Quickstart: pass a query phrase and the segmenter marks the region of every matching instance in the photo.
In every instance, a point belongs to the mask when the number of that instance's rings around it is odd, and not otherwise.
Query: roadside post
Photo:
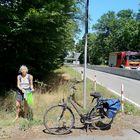
[[[81,76],[82,82],[84,78],[83,77],[83,70],[81,70]]]
[[[124,85],[122,83],[121,88],[121,110],[124,114]]]
[[[79,57],[80,57],[81,53],[76,53],[75,51],[74,55],[75,61],[76,59],[75,64],[76,62],[75,67],[76,71],[75,74],[75,78],[77,81],[77,73],[76,75],[77,71],[77,67],[78,63],[77,65],[78,61]]]
[[[94,86],[94,91],[96,92],[97,85],[96,76],[95,74],[94,79],[95,77]]]
[[[87,78],[86,74],[87,64],[87,42],[88,28],[88,12],[89,4],[89,0],[86,0],[85,13],[85,39],[84,54],[84,109],[86,109],[86,82]]]

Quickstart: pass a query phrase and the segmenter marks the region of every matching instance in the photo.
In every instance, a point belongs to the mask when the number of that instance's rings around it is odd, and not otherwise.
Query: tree
[[[140,38],[138,34],[139,34],[139,24],[136,20],[134,14],[132,10],[121,10],[123,11],[119,11],[116,15],[114,12],[108,12],[108,13],[103,15],[96,25],[93,26],[93,27],[96,31],[98,35],[97,38],[97,46],[100,47],[100,51],[103,53],[100,53],[103,60],[107,61],[110,52],[123,51],[139,51],[139,48],[140,50],[138,43],[139,45]]]
[[[134,13],[132,10],[128,9],[129,10],[122,10],[117,13],[113,12],[114,11],[109,11],[105,14],[101,16],[101,17],[93,27],[94,33],[90,33],[88,36],[88,62],[92,64],[107,64],[109,56],[109,53],[113,52],[122,51],[140,51],[140,23],[136,18]],[[80,58],[83,58],[84,44],[84,37],[77,45],[77,50],[81,52],[82,52],[82,54]],[[82,60],[81,63],[83,63],[83,60],[84,59],[79,59]]]
[[[52,71],[62,65],[67,52],[69,50],[74,46],[74,37],[78,27],[76,21],[79,20],[79,9],[76,1],[74,0],[69,1],[61,0],[27,0],[18,1],[16,0],[8,0],[4,1],[0,1],[0,61],[0,77],[4,83],[1,83],[0,87],[10,87],[11,85],[15,85],[17,72],[20,65],[24,64],[28,66],[35,78],[42,80]]]

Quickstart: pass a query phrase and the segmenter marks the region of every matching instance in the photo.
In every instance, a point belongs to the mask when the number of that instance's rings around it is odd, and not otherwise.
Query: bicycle
[[[80,117],[80,121],[84,126],[87,132],[87,129],[104,129],[108,128],[112,124],[114,117],[112,118],[108,118],[106,115],[107,108],[104,105],[104,103],[105,99],[103,99],[100,93],[96,92],[91,93],[90,95],[92,98],[92,104],[94,101],[95,105],[94,105],[91,110],[87,111],[87,113],[85,114],[83,114],[79,107],[78,103],[74,100],[75,96],[76,87],[75,86],[76,83],[73,83],[75,84],[71,87],[73,91],[73,92],[68,98],[69,103],[71,104],[76,111]],[[44,115],[43,121],[46,128],[50,134],[60,135],[69,133],[74,126],[75,122],[75,117],[73,112],[66,102],[65,102],[63,98],[62,102],[57,105],[53,106],[46,110],[45,114]]]

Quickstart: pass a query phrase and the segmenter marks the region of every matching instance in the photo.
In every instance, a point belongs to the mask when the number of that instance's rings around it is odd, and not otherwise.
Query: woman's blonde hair
[[[27,73],[28,73],[28,69],[26,65],[22,65],[22,67],[21,65],[19,71],[21,74],[22,70],[23,69],[25,68]]]

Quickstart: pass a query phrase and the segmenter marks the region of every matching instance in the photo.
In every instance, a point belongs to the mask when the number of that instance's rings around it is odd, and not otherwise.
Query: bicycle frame
[[[91,108],[84,114],[79,107],[80,106],[74,99],[75,92],[76,88],[74,86],[72,87],[73,91],[72,89],[73,94],[68,97],[68,100],[73,107],[76,111],[80,117],[81,119],[82,121],[83,119],[82,123],[89,123],[89,122],[91,118],[89,116],[92,111],[96,108],[102,108],[101,101],[100,103],[100,98],[95,98],[93,97],[91,104],[95,103],[93,102],[96,101],[96,104],[91,107],[93,108]],[[62,104],[59,104],[65,107],[64,108],[64,109],[68,107],[70,109],[67,105],[67,102],[64,102],[64,99],[62,99]],[[88,118],[88,122],[86,121]],[[63,116],[63,113],[62,114]]]
[[[69,101],[76,111],[80,117],[83,117],[84,115],[80,109],[79,110],[79,105],[73,100],[73,96],[71,94],[68,98]],[[88,111],[87,112],[88,115],[90,112],[92,110],[96,107],[100,105],[99,104],[98,99],[97,100],[96,99],[97,103],[93,108],[92,106],[91,110]],[[92,104],[94,102],[95,98],[93,98],[92,100]]]
[[[80,117],[84,116],[83,115],[80,109],[79,108],[77,103],[73,100],[71,96],[70,95],[69,100],[70,102]]]
[[[74,108],[80,117],[83,117],[84,115],[80,109],[79,108],[80,105],[74,100],[75,91],[76,89],[75,85],[76,83],[72,85],[71,90],[73,94],[68,97],[68,100]],[[97,106],[98,102],[98,98],[97,101],[97,103],[92,109],[87,112],[87,114],[92,110],[93,110],[94,107]],[[92,101],[93,104],[95,98],[93,98]],[[64,103],[64,98],[63,101]]]

